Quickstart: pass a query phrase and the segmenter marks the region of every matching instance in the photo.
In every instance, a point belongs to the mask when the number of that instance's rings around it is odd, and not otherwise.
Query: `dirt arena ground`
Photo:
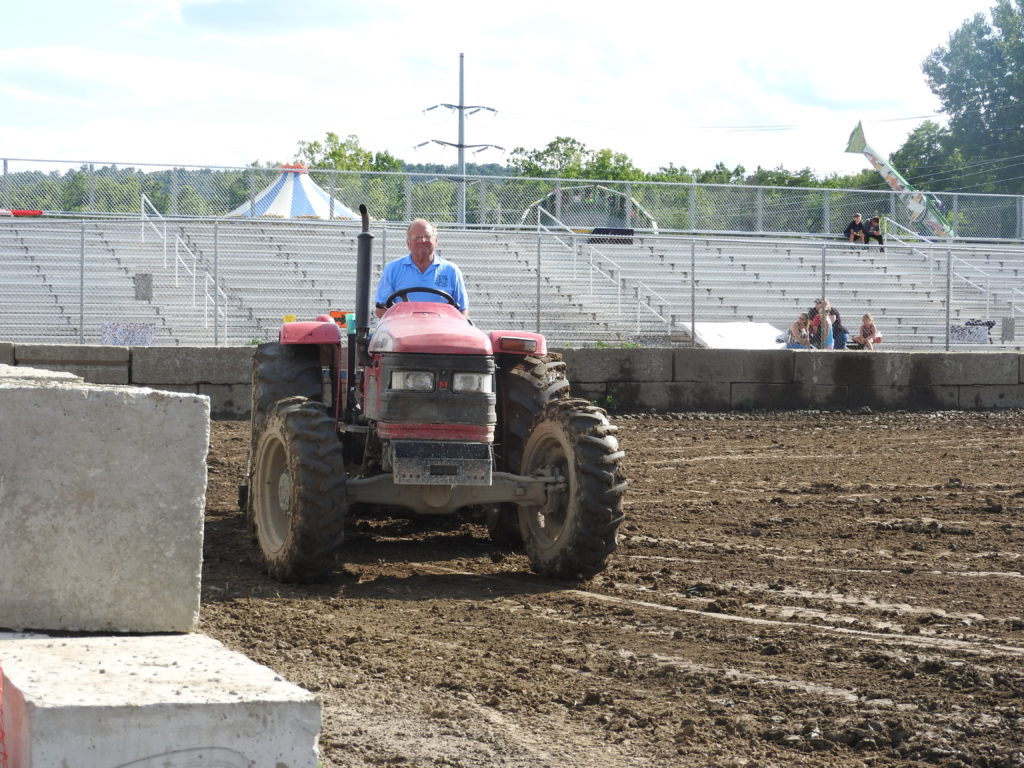
[[[1024,411],[990,413],[905,413],[617,416],[629,485],[619,549],[606,571],[587,583],[552,582],[530,574],[523,555],[496,550],[474,518],[350,520],[345,565],[328,583],[312,587],[281,586],[264,575],[236,504],[236,486],[245,468],[248,422],[214,422],[210,457],[201,629],[323,698],[322,764],[329,767],[400,766],[407,768],[620,768],[626,766],[916,766],[1024,768]]]

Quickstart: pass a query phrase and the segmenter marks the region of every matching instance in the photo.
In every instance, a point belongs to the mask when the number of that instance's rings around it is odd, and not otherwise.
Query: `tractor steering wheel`
[[[452,306],[458,309],[455,299],[448,293],[439,289],[427,287],[412,287],[398,290],[392,293],[384,302],[384,307],[389,308],[394,305],[396,297],[405,302],[410,301],[407,294],[421,292],[434,294],[442,297]]]

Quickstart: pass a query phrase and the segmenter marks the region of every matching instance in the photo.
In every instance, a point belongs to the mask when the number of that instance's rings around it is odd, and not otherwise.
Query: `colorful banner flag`
[[[950,238],[955,237],[955,231],[949,222],[941,212],[935,202],[916,189],[876,151],[866,141],[862,125],[859,121],[848,141],[847,152],[864,154],[874,168],[894,191],[898,192],[900,197],[910,212],[910,221],[914,223],[920,222],[936,236]]]

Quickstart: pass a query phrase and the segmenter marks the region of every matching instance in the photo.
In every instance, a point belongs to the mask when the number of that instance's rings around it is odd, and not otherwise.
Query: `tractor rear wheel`
[[[556,480],[544,505],[520,508],[519,517],[531,566],[537,572],[546,576],[571,579],[588,578],[604,569],[608,556],[616,549],[616,532],[623,518],[621,507],[626,484],[619,465],[624,454],[616,438],[617,428],[611,425],[604,410],[579,399],[569,399],[548,404],[534,421],[524,451],[521,473],[525,475],[545,475]]]
[[[312,400],[319,399],[321,391],[320,361],[318,347],[310,345],[283,345],[275,342],[262,344],[257,347],[253,360],[250,445],[249,456],[250,472],[257,442],[271,408],[280,400],[292,396],[301,396]],[[253,521],[248,513],[249,487],[246,482],[239,486],[239,507],[247,516],[252,533]]]
[[[527,356],[511,367],[499,373],[498,389],[500,401],[498,432],[500,436],[499,469],[516,474],[521,474],[523,453],[532,423],[545,405],[568,396],[569,382],[566,376],[566,368],[559,355]],[[520,525],[518,506],[513,503],[502,503],[487,507],[487,526],[492,542],[499,547],[517,548],[523,545],[524,538]]]
[[[252,462],[249,508],[256,537],[268,574],[281,581],[306,583],[323,580],[337,564],[344,535],[344,525],[347,508],[344,498],[346,479],[342,447],[337,438],[334,420],[320,404],[295,396],[281,401],[271,408],[257,440]]]

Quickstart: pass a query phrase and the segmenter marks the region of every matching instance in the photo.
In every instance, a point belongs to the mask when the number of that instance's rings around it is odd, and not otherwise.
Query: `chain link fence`
[[[873,314],[888,349],[1020,349],[1016,321],[1024,309],[1024,249],[1018,244],[941,244],[890,235],[884,245],[857,245],[811,236],[728,236],[612,231],[594,234],[543,223],[529,226],[439,226],[439,253],[460,265],[466,279],[473,321],[484,330],[526,330],[544,333],[555,347],[733,345],[736,338],[713,338],[734,323],[751,337],[742,340],[745,348],[777,347],[776,338],[818,298],[828,297],[853,336],[864,313]],[[358,223],[342,221],[176,218],[150,216],[127,219],[0,219],[0,341],[151,345],[236,345],[274,340],[285,314],[309,320],[330,310],[354,311]],[[373,285],[386,262],[406,255],[405,224],[371,222],[374,238]]]
[[[645,232],[744,233],[778,234],[807,233],[822,235],[841,233],[855,212],[885,217],[913,231],[919,227],[895,191],[602,181],[596,182],[535,178],[329,171],[312,169],[309,175],[319,186],[354,210],[363,202],[376,220],[398,222],[423,217],[432,221],[498,227],[553,219],[570,228],[629,228]],[[277,168],[134,165],[65,162],[3,158],[0,174],[0,209],[38,209],[53,214],[87,214],[92,217],[155,213],[168,217],[220,217],[250,201],[280,175]],[[1024,199],[1020,196],[927,192],[955,227],[959,239],[1024,240]]]

